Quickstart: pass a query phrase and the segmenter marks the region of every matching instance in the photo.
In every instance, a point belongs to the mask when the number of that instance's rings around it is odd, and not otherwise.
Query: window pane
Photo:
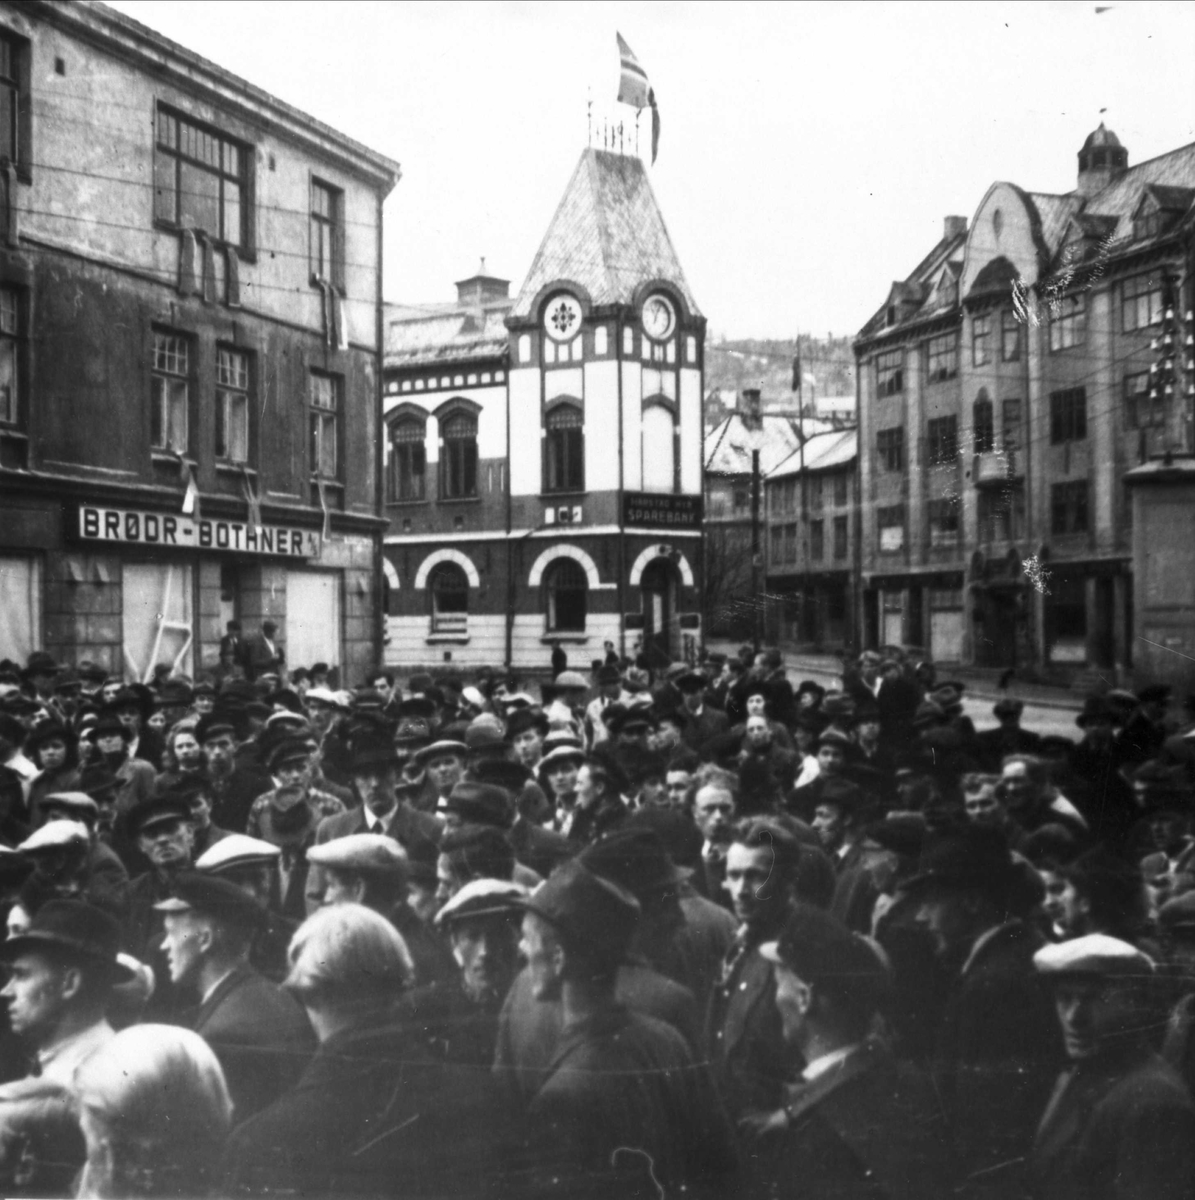
[[[219,235],[225,240],[239,245],[242,241],[242,221],[241,188],[239,184],[225,179],[223,183],[224,195],[223,206],[223,225]]]
[[[16,126],[17,96],[15,88],[5,85],[0,85],[0,155],[14,162],[16,161]]]
[[[187,448],[187,384],[180,380],[169,380],[167,384],[168,410],[168,447],[180,453],[185,452]]]
[[[155,154],[154,170],[155,174],[155,184],[154,211],[155,219],[173,223],[177,223],[177,209],[176,178],[177,160],[159,149]]]
[[[215,408],[215,426],[214,449],[217,458],[228,458],[228,394],[218,392]]]
[[[220,235],[220,181],[217,176],[186,162],[181,162],[179,170],[179,223],[188,228],[194,228],[215,236]]]
[[[17,331],[17,293],[12,288],[0,288],[0,332],[15,335]]]
[[[233,394],[228,398],[228,457],[235,462],[248,462],[249,427],[248,410],[248,401],[246,396]]]
[[[327,478],[334,478],[337,474],[337,439],[336,418],[331,415],[321,415],[319,470],[322,475]]]
[[[16,345],[12,340],[0,340],[0,422],[11,424],[15,424],[19,419],[17,396]]]
[[[333,412],[337,409],[337,397],[334,379],[330,376],[314,374],[311,377],[311,402],[314,407]]]

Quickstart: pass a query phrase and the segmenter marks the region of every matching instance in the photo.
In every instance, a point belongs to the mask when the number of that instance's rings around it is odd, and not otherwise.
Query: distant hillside
[[[791,389],[793,358],[797,348],[797,339],[783,340],[738,339],[707,344],[705,362],[706,416],[707,424],[718,420],[720,404],[711,401],[720,391],[733,394],[752,387],[759,387],[764,407],[795,405]],[[805,378],[802,399],[807,406],[817,397],[855,394],[855,363],[850,338],[829,335],[825,338],[802,335],[799,340],[802,373]]]

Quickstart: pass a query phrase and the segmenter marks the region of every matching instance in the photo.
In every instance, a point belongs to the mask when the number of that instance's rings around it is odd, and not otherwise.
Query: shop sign
[[[625,492],[624,497],[623,523],[629,526],[696,529],[701,528],[702,516],[702,496],[659,493]]]
[[[78,514],[78,534],[84,539],[148,547],[221,551],[292,558],[318,558],[321,552],[321,535],[316,531],[292,527],[268,525],[254,526],[242,521],[200,518],[165,513],[95,507],[81,505]]]

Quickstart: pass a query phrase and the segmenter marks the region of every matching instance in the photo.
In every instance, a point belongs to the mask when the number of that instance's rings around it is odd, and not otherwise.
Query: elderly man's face
[[[479,1003],[501,1003],[517,971],[518,961],[519,927],[511,917],[503,914],[455,921],[450,932],[453,954],[460,967],[466,993]]]
[[[735,802],[733,796],[720,788],[711,786],[701,788],[694,797],[693,812],[694,821],[704,838],[714,844],[724,843],[728,840],[735,811]]]
[[[165,871],[182,869],[190,864],[194,837],[191,823],[178,819],[156,821],[139,834],[137,839],[139,848],[155,867]]]
[[[1109,1042],[1128,1033],[1136,1023],[1138,1005],[1132,981],[1099,978],[1083,979],[1078,977],[1056,983],[1054,990],[1055,1007],[1068,1057],[1075,1061],[1091,1058],[1107,1046]]]
[[[752,749],[766,749],[772,742],[772,731],[767,718],[762,715],[754,715],[748,717],[745,728],[745,740]]]

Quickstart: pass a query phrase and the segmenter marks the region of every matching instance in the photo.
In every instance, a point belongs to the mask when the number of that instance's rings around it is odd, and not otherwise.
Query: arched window
[[[584,490],[584,450],[583,417],[580,409],[572,404],[561,404],[548,414],[546,421],[544,490],[548,492],[571,492]]]
[[[548,632],[584,632],[586,625],[588,580],[583,567],[572,558],[561,558],[554,561],[547,569],[544,576],[544,589]]]
[[[989,453],[995,449],[994,424],[994,413],[993,406],[986,393],[982,390],[978,399],[973,403],[974,454]]]
[[[393,502],[416,501],[424,500],[426,495],[426,456],[425,449],[426,425],[413,417],[394,422],[390,428],[391,452],[389,478],[389,500]]]
[[[467,632],[468,610],[468,580],[463,569],[455,562],[441,562],[433,568],[428,583],[431,608],[431,632],[440,634],[463,633]]]
[[[652,404],[644,410],[642,418],[643,485],[645,492],[668,493],[675,491],[675,427],[671,411],[662,405]]]
[[[472,497],[477,495],[477,468],[478,458],[476,417],[462,412],[457,412],[442,421],[442,446],[440,466],[441,497],[447,499]]]

